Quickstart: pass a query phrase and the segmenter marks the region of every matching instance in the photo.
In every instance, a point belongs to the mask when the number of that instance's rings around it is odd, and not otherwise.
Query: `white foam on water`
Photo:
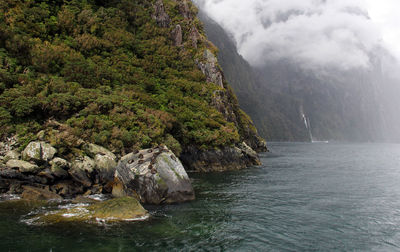
[[[91,195],[85,196],[88,198],[99,201],[103,201],[108,199],[110,197],[104,194],[93,194],[95,195]]]
[[[70,203],[72,204],[60,205],[57,207],[60,209],[65,209],[80,208],[85,207],[90,205],[86,203],[75,203],[77,204]]]
[[[19,195],[15,194],[0,194],[0,202],[3,201],[14,200],[18,200],[22,198]]]

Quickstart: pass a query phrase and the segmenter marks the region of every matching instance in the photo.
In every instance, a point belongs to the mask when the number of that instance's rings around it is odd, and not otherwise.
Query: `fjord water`
[[[239,251],[263,251],[267,250],[284,251],[391,251],[400,249],[400,145],[390,144],[358,144],[320,143],[316,144],[300,143],[272,143],[270,146],[272,153],[262,155],[263,166],[235,172],[208,174],[191,174],[197,194],[196,201],[178,205],[148,208],[154,217],[150,221],[138,223],[126,223],[115,225],[59,224],[48,226],[31,226],[21,221],[29,211],[29,206],[19,207],[9,203],[0,203],[0,234],[2,251],[130,251],[145,250],[170,251],[216,250]]]

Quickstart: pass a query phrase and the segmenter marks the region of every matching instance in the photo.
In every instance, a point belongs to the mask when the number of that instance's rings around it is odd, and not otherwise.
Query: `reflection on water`
[[[236,172],[209,174],[191,174],[196,191],[197,201],[182,204],[158,207],[146,206],[153,216],[149,221],[137,223],[125,223],[103,226],[73,223],[41,226],[31,226],[23,222],[31,211],[44,211],[40,207],[16,201],[12,202],[0,203],[0,235],[2,239],[2,249],[16,251],[129,251],[136,249],[151,250],[276,250],[284,251],[357,250],[400,250],[400,145],[380,144],[299,144],[277,143],[271,145],[272,154],[263,154],[263,166]]]

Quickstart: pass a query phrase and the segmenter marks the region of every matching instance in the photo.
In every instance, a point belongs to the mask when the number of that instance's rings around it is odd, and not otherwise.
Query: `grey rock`
[[[186,19],[191,19],[192,17],[188,3],[186,0],[178,0],[179,2],[179,9],[182,16]]]
[[[182,38],[183,40],[182,30],[181,26],[178,24],[174,29],[172,32],[172,38],[175,46],[179,47],[182,46]]]
[[[56,158],[53,159],[48,163],[53,166],[57,166],[65,170],[68,170],[71,164],[66,160],[61,158],[56,157]]]
[[[130,154],[129,158],[125,158],[119,162],[115,174],[112,194],[117,197],[130,196],[139,196],[143,203],[154,204],[182,202],[195,199],[195,195],[189,178],[184,168],[178,158],[169,150],[165,147],[157,147],[157,148],[142,150],[135,154]]]
[[[224,88],[223,81],[223,76],[220,69],[217,64],[217,59],[213,53],[208,49],[207,48],[204,52],[202,61],[197,60],[197,64],[200,69],[206,77],[207,82],[213,83],[222,88]]]
[[[89,188],[92,184],[91,174],[92,174],[95,168],[95,162],[90,158],[86,156],[81,160],[76,160],[72,162],[71,167],[68,172],[75,181],[79,182],[84,186]]]
[[[116,158],[117,160],[116,155],[107,149],[101,146],[93,144],[88,144],[85,148],[87,153],[93,158],[94,158],[95,167],[94,167],[101,183],[106,183],[112,180],[117,165]]]
[[[155,19],[158,25],[165,28],[169,27],[171,20],[168,14],[167,14],[162,0],[157,0],[155,4],[154,5],[154,14],[152,15],[153,19]]]
[[[191,30],[190,28],[189,36],[189,40],[193,41],[192,42],[192,46],[195,48],[199,47],[198,46],[198,42],[201,38],[201,36],[196,27],[194,26],[192,26]]]
[[[112,159],[116,160],[116,156],[112,152],[105,148],[101,146],[94,144],[87,144],[85,147],[85,149],[92,158],[93,158],[98,154],[105,155],[111,158]]]
[[[9,160],[13,159],[16,160],[20,159],[21,155],[20,153],[14,150],[9,150],[11,151],[8,151],[4,157],[3,162],[5,162],[5,163]]]
[[[36,161],[40,161],[41,159],[41,143],[39,142],[30,142],[27,146],[22,153],[22,158],[27,161],[32,160]]]
[[[182,153],[180,157],[183,163],[188,170],[199,172],[213,172],[217,171],[219,172],[231,170],[238,170],[246,168],[246,167],[259,165],[261,164],[258,155],[249,146],[242,144],[237,145],[239,146],[220,148],[221,149],[202,150],[195,147],[187,147]]]
[[[51,160],[54,156],[56,154],[57,150],[49,144],[42,141],[40,142],[34,141],[36,142],[30,142],[27,146],[22,153],[22,156],[23,160],[30,161],[30,160],[39,161],[47,161]]]
[[[25,183],[34,184],[39,183],[37,184],[42,184],[46,183],[46,179],[41,177],[29,174],[25,174],[20,172],[17,170],[10,168],[6,169],[0,169],[0,180],[5,180],[12,181],[13,184],[18,183]]]
[[[41,168],[34,164],[32,164],[28,162],[20,160],[9,160],[6,164],[7,167],[12,168],[16,168],[21,172],[25,173],[26,172],[33,173],[37,172],[41,170]]]
[[[51,166],[51,173],[55,176],[59,178],[64,178],[68,177],[68,173],[67,171],[69,168],[71,164],[67,161],[63,159],[57,157],[55,158],[49,162]]]
[[[97,154],[95,157],[94,161],[96,166],[96,170],[99,176],[100,182],[105,183],[112,180],[117,164],[117,163],[113,157],[108,155]]]
[[[49,144],[44,142],[41,142],[41,159],[45,161],[47,161],[51,160],[54,156],[56,154],[57,150]]]

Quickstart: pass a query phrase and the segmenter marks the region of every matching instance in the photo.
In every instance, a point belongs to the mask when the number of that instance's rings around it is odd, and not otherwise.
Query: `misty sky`
[[[400,17],[398,13],[400,6],[400,0],[245,0],[198,0],[196,1],[207,14],[234,36],[240,53],[253,65],[261,65],[267,60],[288,59],[306,68],[334,67],[343,70],[350,70],[356,68],[366,68],[370,66],[370,56],[372,52],[381,46],[385,48],[400,59]]]

